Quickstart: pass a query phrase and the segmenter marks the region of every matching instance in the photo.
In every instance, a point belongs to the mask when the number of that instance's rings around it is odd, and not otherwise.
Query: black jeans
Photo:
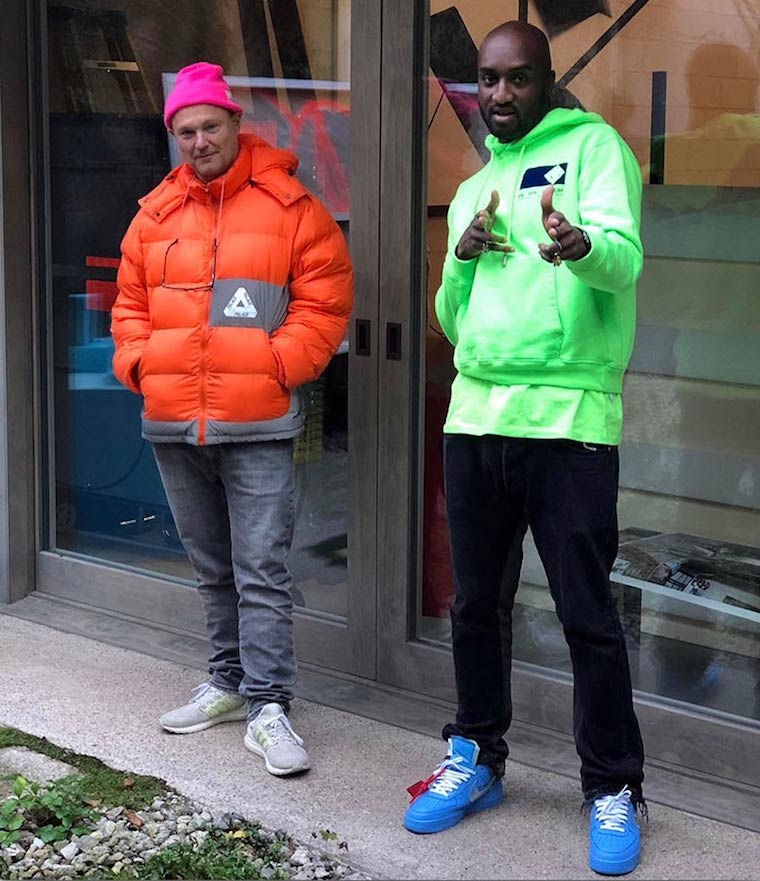
[[[618,448],[564,441],[449,434],[444,438],[445,484],[456,598],[451,614],[458,703],[456,722],[443,728],[444,739],[456,733],[479,743],[481,761],[502,775],[508,750],[504,735],[511,722],[512,611],[522,563],[522,542],[530,525],[570,652],[574,676],[574,737],[581,764],[581,782],[586,799],[630,787],[635,802],[640,800],[643,777],[643,744],[633,706],[630,673],[623,633],[608,580],[617,550]]]

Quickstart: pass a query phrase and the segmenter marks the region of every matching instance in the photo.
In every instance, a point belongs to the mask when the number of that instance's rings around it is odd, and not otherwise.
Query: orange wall
[[[667,108],[666,183],[727,186],[760,186],[760,119],[758,101],[760,42],[760,0],[651,0],[568,86],[589,110],[599,112],[617,128],[636,153],[647,181],[650,143],[652,71],[667,71]],[[480,160],[445,99],[430,130],[429,204],[448,204],[459,180],[479,168]],[[630,0],[610,0],[612,18],[597,14],[551,41],[554,66],[559,78],[603,33],[630,5]],[[455,4],[476,44],[499,22],[517,15],[517,3],[485,4],[472,0]],[[430,106],[434,109],[440,96],[440,88],[431,73]],[[432,13],[452,5],[445,0],[432,3]],[[531,6],[529,21],[541,26],[541,21]]]

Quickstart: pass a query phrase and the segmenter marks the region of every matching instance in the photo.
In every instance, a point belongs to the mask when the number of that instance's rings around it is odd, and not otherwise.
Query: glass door
[[[298,179],[323,201],[349,241],[356,270],[356,302],[350,330],[322,377],[302,389],[307,426],[295,443],[297,481],[295,537],[290,561],[297,611],[297,643],[301,659],[370,677],[374,675],[374,532],[376,449],[374,409],[377,346],[371,343],[377,316],[377,182],[371,177],[377,165],[378,17],[371,12],[354,18],[350,0],[325,3],[314,0],[228,0],[212,5],[167,3],[138,0],[85,1],[72,4],[49,0],[43,4],[46,38],[49,225],[48,292],[50,435],[49,443],[50,505],[47,545],[40,558],[40,590],[189,630],[202,630],[200,606],[189,586],[193,576],[173,522],[149,444],[140,435],[141,399],[117,383],[111,369],[110,309],[115,297],[120,240],[137,209],[137,200],[156,186],[179,161],[174,141],[163,126],[162,108],[177,69],[202,58],[222,65],[234,99],[244,107],[242,129],[298,155]]]
[[[698,23],[675,2],[594,4],[506,2],[497,4],[432,2],[398,5],[399,25],[384,49],[384,122],[393,154],[383,166],[382,209],[394,212],[395,226],[384,228],[381,258],[381,328],[402,327],[400,362],[381,357],[379,374],[388,393],[381,398],[380,469],[394,469],[394,480],[381,482],[381,526],[385,552],[379,563],[379,676],[386,682],[446,700],[455,699],[448,612],[454,596],[443,491],[442,433],[454,371],[451,348],[437,323],[433,306],[447,244],[446,211],[459,183],[480,169],[489,157],[483,143],[486,130],[477,106],[477,46],[493,26],[522,17],[549,34],[558,85],[553,101],[558,105],[600,112],[622,134],[638,158],[645,185],[642,230],[647,263],[639,285],[637,342],[622,395],[625,410],[619,499],[620,545],[612,580],[625,628],[648,754],[741,780],[747,747],[760,737],[757,637],[760,633],[760,498],[760,413],[756,271],[758,259],[750,229],[760,213],[757,138],[760,76],[754,42],[759,10],[737,2],[718,16],[705,4]],[[569,656],[537,553],[529,535],[514,616],[514,718],[571,733],[571,670]],[[399,598],[397,584],[407,584],[406,597]]]

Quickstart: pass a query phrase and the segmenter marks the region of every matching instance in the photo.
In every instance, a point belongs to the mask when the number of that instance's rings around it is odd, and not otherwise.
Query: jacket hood
[[[292,204],[308,192],[294,177],[298,166],[298,158],[288,151],[273,147],[260,137],[252,134],[241,134],[239,138],[239,151],[235,160],[225,174],[205,184],[197,177],[191,167],[185,163],[173,169],[158,186],[139,200],[138,204],[155,220],[160,223],[189,198],[205,199],[208,194],[218,200],[224,183],[225,199],[244,186],[258,185],[286,205]]]
[[[598,114],[578,109],[555,108],[551,110],[529,131],[520,139],[508,142],[502,142],[490,133],[485,140],[485,145],[494,157],[507,151],[515,148],[519,149],[536,143],[550,136],[555,136],[562,130],[589,123],[606,125],[604,119]]]

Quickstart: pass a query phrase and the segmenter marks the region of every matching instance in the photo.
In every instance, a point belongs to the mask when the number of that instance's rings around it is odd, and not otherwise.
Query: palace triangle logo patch
[[[258,313],[245,287],[242,286],[237,289],[224,309],[224,315],[230,318],[256,318]]]

